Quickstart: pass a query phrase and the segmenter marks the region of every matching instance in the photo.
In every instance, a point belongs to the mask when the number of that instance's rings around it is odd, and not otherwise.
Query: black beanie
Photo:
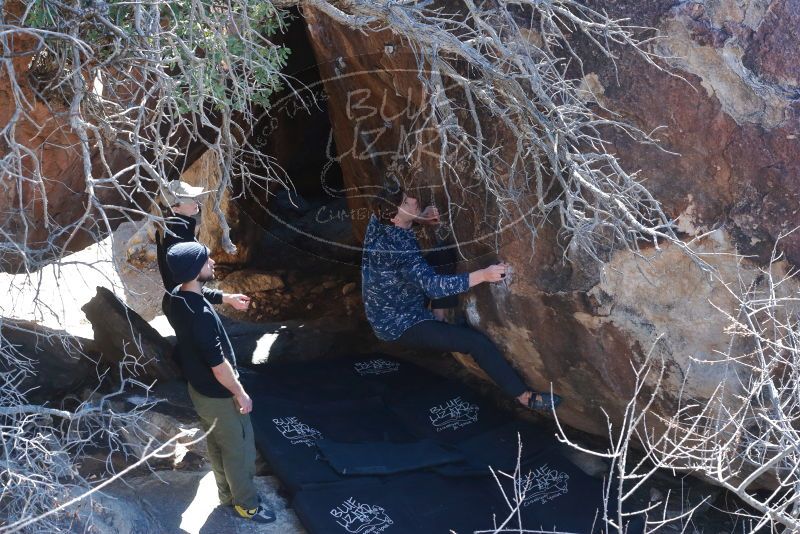
[[[209,251],[207,247],[195,241],[178,243],[173,245],[168,249],[166,257],[168,267],[172,273],[174,281],[178,284],[182,284],[193,280],[198,276],[209,257]]]

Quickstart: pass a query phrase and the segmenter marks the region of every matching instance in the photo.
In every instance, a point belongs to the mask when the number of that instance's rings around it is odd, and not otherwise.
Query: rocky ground
[[[216,494],[216,489],[211,472],[206,469],[194,471],[160,471],[148,476],[133,477],[111,487],[91,504],[93,516],[93,532],[104,533],[137,534],[170,533],[193,534],[306,534],[286,500],[279,495],[279,483],[274,477],[260,476],[256,478],[256,485],[263,499],[277,514],[277,521],[268,525],[259,525],[237,518],[229,508],[220,506]]]
[[[297,517],[281,494],[279,482],[259,458],[256,486],[263,501],[277,513],[277,521],[269,525],[257,525],[237,518],[230,509],[219,505],[213,475],[206,459],[205,444],[201,441],[187,449],[178,447],[172,455],[152,462],[149,468],[140,468],[130,476],[112,484],[81,505],[76,514],[82,527],[92,521],[88,532],[130,534],[246,534],[250,533],[299,534],[305,533]],[[149,431],[156,440],[166,440],[184,428],[201,428],[182,382],[177,381],[158,385],[153,389],[152,395],[161,401],[145,417]],[[97,459],[87,457],[81,466],[84,476],[92,478],[92,470],[102,477],[105,455],[99,454]],[[141,400],[131,395],[126,401],[132,404]],[[125,466],[124,460],[120,459],[119,470]]]

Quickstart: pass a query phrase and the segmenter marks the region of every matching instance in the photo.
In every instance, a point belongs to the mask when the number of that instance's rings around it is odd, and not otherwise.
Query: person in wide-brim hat
[[[196,242],[197,224],[197,216],[200,212],[200,204],[211,191],[206,190],[202,187],[192,185],[180,180],[172,180],[161,191],[162,196],[166,201],[173,215],[164,218],[164,228],[156,233],[156,244],[157,260],[165,291],[162,301],[162,311],[169,320],[170,292],[183,281],[177,280],[167,264],[167,253],[170,248],[179,243]],[[203,287],[202,294],[213,304],[227,304],[239,311],[245,311],[248,307],[251,298],[241,294],[228,294],[221,291]]]

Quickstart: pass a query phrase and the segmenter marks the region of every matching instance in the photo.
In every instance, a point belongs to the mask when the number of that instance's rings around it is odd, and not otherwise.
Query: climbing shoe
[[[529,408],[540,411],[549,411],[551,408],[556,409],[562,400],[559,395],[547,393],[540,393],[533,391],[528,404]]]
[[[234,505],[234,510],[238,516],[259,523],[271,523],[275,521],[276,517],[275,513],[267,508],[263,504],[259,504],[256,508],[248,509],[238,505]]]

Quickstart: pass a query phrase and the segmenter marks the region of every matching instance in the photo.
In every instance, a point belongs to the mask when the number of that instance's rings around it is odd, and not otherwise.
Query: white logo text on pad
[[[354,498],[350,498],[329,512],[335,518],[337,523],[348,533],[355,534],[377,534],[382,532],[394,523],[386,513],[384,508],[378,506],[358,503]]]
[[[568,483],[569,475],[564,472],[549,468],[546,463],[535,470],[530,472],[522,480],[525,497],[523,501],[524,506],[536,503],[543,504],[560,496],[568,493]]]
[[[281,433],[283,437],[290,441],[292,445],[303,444],[310,447],[315,445],[316,441],[322,438],[322,434],[311,426],[301,422],[295,417],[287,417],[285,418],[277,418],[273,419],[276,429]]]
[[[468,425],[477,422],[478,418],[479,407],[463,400],[459,397],[456,397],[439,406],[435,406],[430,409],[430,421],[434,428],[438,431],[449,429],[454,430]]]
[[[363,362],[357,362],[354,364],[354,368],[357,373],[362,376],[383,374],[395,372],[399,370],[400,362],[394,362],[382,359],[375,359]]]

